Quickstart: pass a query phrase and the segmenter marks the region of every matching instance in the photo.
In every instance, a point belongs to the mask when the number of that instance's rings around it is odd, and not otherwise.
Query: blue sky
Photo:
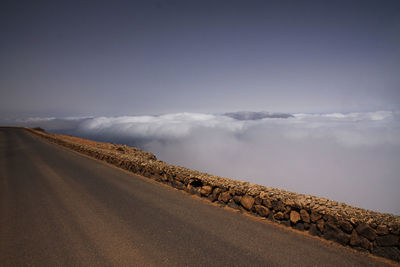
[[[400,16],[400,1],[93,1],[1,1],[0,30],[2,38],[0,45],[0,109],[3,116],[47,116],[156,114],[174,112],[219,112],[243,110],[264,110],[278,112],[339,112],[389,110],[399,109],[400,101]]]

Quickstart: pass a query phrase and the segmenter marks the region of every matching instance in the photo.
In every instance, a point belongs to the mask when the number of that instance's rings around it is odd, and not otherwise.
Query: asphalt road
[[[7,266],[279,266],[385,266],[384,262],[348,249],[276,226],[208,203],[166,186],[126,172],[43,141],[22,130],[0,128],[0,266]]]

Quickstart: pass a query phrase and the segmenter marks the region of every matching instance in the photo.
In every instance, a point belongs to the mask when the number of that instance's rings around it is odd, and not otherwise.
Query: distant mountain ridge
[[[247,111],[237,111],[239,112],[234,112],[224,113],[223,115],[230,117],[237,120],[243,120],[241,121],[248,120],[260,120],[266,118],[280,118],[284,119],[294,117],[293,115],[286,113],[272,113],[263,111],[259,112]]]

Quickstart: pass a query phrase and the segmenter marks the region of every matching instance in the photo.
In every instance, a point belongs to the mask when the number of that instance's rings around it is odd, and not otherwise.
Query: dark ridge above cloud
[[[223,115],[233,118],[233,119],[245,121],[246,120],[260,120],[266,118],[284,118],[284,119],[288,118],[293,117],[293,115],[285,113],[272,113],[263,111],[259,112],[247,111],[240,111],[236,112],[224,113]]]

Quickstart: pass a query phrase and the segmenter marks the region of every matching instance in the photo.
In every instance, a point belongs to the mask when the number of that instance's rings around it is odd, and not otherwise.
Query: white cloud
[[[216,129],[223,129],[229,132],[233,132],[240,131],[243,127],[243,123],[228,117],[218,115],[195,113],[177,113],[175,114],[169,114],[158,116],[134,116],[112,117],[100,117],[86,120],[79,125],[77,130],[82,133],[87,134],[91,134],[95,132],[100,132],[107,135],[113,135],[117,134],[126,138],[167,139],[175,139],[188,136],[194,131],[199,128]]]

